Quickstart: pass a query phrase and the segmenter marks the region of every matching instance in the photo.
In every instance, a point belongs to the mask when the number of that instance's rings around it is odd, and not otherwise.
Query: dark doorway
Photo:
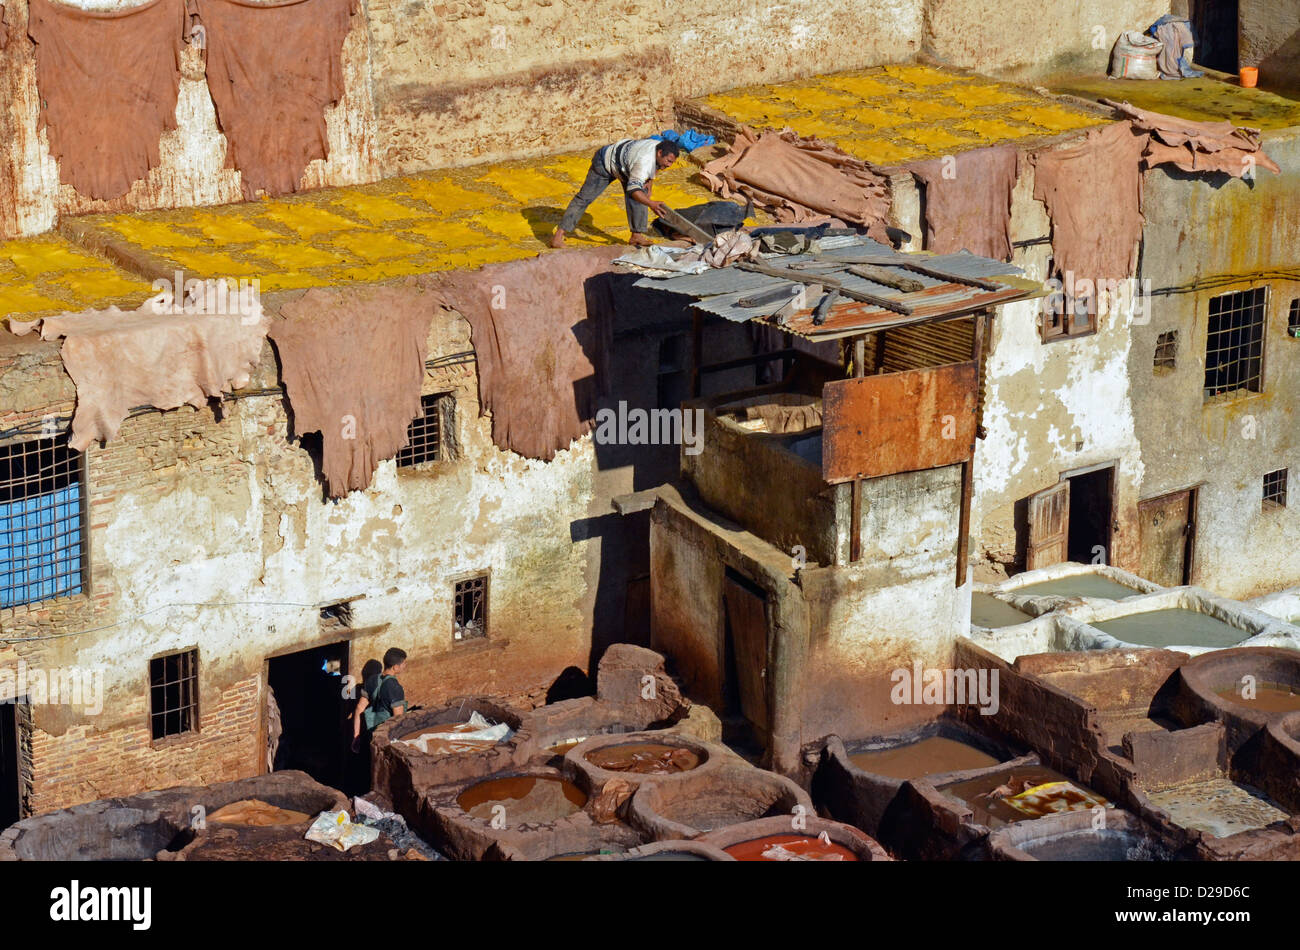
[[[1205,67],[1235,74],[1238,70],[1238,0],[1192,0],[1189,18],[1192,24],[1195,42],[1194,58],[1196,63]]]
[[[20,744],[17,717],[18,706],[14,701],[0,703],[0,831],[21,819],[21,795]]]
[[[268,662],[268,683],[278,706],[282,730],[274,758],[274,771],[297,769],[306,772],[321,783],[351,792],[347,766],[351,736],[349,715],[354,701],[345,697],[345,678],[348,673],[348,642],[339,642],[272,658]]]
[[[1110,563],[1113,513],[1113,490],[1114,468],[1110,466],[1069,477],[1069,515],[1067,548],[1068,560],[1083,563]]]

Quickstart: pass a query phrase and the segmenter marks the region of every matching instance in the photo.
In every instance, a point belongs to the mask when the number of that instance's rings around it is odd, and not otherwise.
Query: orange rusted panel
[[[823,391],[823,477],[831,483],[945,466],[971,459],[976,425],[977,372],[974,361],[957,364],[836,381],[826,384]]]

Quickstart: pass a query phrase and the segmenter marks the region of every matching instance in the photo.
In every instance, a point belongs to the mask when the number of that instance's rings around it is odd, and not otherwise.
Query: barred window
[[[66,434],[52,439],[43,439],[0,446],[0,609],[82,592],[85,563],[84,522],[84,480],[81,454],[68,447]]]
[[[192,649],[150,659],[150,714],[152,738],[156,740],[197,730],[198,722],[198,650]]]
[[[1266,303],[1266,288],[1260,287],[1248,291],[1234,292],[1213,297],[1210,301],[1205,370],[1204,395],[1207,399],[1215,395],[1242,390],[1253,392],[1262,392],[1262,373]]]
[[[458,641],[488,636],[488,587],[489,577],[486,572],[455,582],[454,587],[454,639]]]
[[[1300,338],[1300,298],[1296,298],[1291,301],[1288,315],[1288,335],[1294,338]]]
[[[454,398],[449,394],[429,394],[421,397],[422,414],[410,423],[407,434],[408,440],[406,447],[398,452],[396,459],[398,468],[414,466],[427,462],[443,460],[448,454],[444,433],[450,429],[451,415],[454,405]]]
[[[1287,507],[1288,469],[1281,469],[1265,475],[1263,481],[1263,510]]]

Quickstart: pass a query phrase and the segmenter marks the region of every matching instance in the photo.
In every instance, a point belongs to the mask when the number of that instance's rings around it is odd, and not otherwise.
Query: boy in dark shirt
[[[354,752],[360,752],[363,724],[367,742],[376,727],[391,717],[403,714],[407,708],[403,689],[397,677],[403,670],[407,655],[401,648],[391,648],[384,653],[382,673],[371,677],[362,684],[362,693],[354,713],[354,736],[352,747]]]

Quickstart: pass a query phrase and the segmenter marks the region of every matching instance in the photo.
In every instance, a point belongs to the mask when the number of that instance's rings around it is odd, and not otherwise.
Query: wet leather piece
[[[1089,131],[1082,142],[1069,148],[1041,150],[1030,157],[1036,169],[1034,197],[1045,203],[1052,223],[1051,234],[1055,275],[1073,274],[1076,280],[1122,280],[1131,276],[1134,250],[1142,232],[1140,161],[1148,137],[1134,132],[1129,123],[1118,123]]]
[[[1280,167],[1262,151],[1261,135],[1258,130],[1235,126],[1229,121],[1207,122],[1189,120],[1145,110],[1123,103],[1114,106],[1118,112],[1132,119],[1134,128],[1151,135],[1143,155],[1144,166],[1148,168],[1169,163],[1187,172],[1220,172],[1239,178],[1253,174],[1256,166],[1280,174]]]
[[[747,127],[742,127],[727,153],[705,165],[703,175],[710,188],[725,198],[742,196],[773,212],[780,222],[815,224],[832,219],[848,224],[864,226],[874,239],[888,242],[885,227],[891,205],[886,178],[873,171],[870,166],[827,143],[812,137],[799,137],[793,132],[767,130],[757,135]]]
[[[120,197],[160,163],[159,142],[162,132],[176,129],[176,109],[180,75],[180,55],[185,19],[183,0],[162,0],[117,11],[86,11],[49,0],[30,0],[28,34],[35,44],[36,80],[41,102],[39,125],[47,130],[51,155],[59,162],[61,180],[89,198],[104,200]]]
[[[925,249],[935,253],[946,254],[965,249],[974,254],[1008,262],[1012,254],[1010,229],[1012,192],[1017,179],[1018,151],[1009,145],[963,152],[955,156],[910,164],[907,168],[925,189]]]
[[[409,423],[422,413],[420,395],[424,376],[430,320],[436,302],[418,288],[405,283],[399,285],[358,287],[347,290],[312,289],[297,300],[280,306],[282,318],[268,332],[280,357],[281,375],[289,397],[294,437],[316,430],[322,436],[322,468],[328,496],[336,499],[368,487],[379,463],[393,457],[407,444]]]
[[[301,0],[275,5],[242,3],[237,0],[194,0],[207,38],[207,80],[221,130],[229,142],[227,164],[240,172],[244,197],[252,200],[260,189],[270,196],[296,192],[309,162],[329,156],[325,110],[341,101],[345,87],[342,60],[343,43],[351,29],[354,0]]]
[[[626,249],[612,246],[558,251],[536,258],[488,266],[475,272],[457,271],[427,275],[418,279],[439,294],[443,306],[464,316],[469,323],[477,361],[481,411],[492,413],[492,439],[497,446],[531,458],[549,460],[587,432],[600,396],[607,392],[607,370],[612,331],[612,260]]]

